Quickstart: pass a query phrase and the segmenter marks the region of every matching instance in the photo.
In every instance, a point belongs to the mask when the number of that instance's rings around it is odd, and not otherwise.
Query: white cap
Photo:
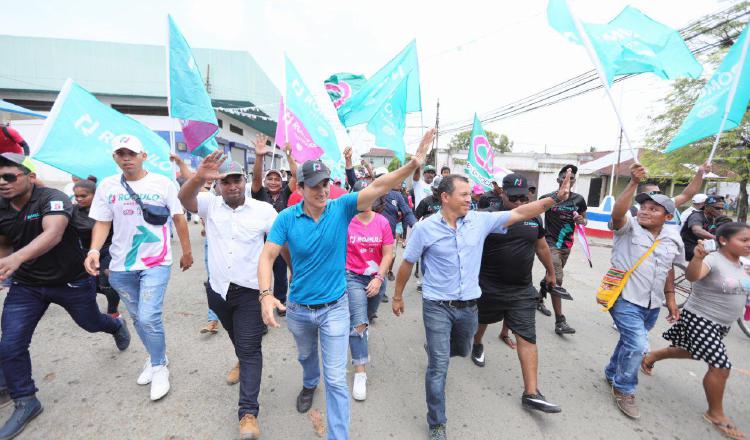
[[[132,135],[124,134],[115,137],[112,142],[112,151],[114,152],[120,149],[127,149],[135,153],[143,153],[143,146],[140,140],[136,137]]]
[[[693,204],[698,204],[705,203],[707,199],[707,195],[702,193],[698,193],[693,196],[692,201]]]
[[[375,177],[377,177],[381,175],[387,174],[388,172],[387,168],[383,167],[378,167],[373,170],[374,176]]]

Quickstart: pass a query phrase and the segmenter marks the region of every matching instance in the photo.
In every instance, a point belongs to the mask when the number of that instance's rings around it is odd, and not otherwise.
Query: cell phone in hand
[[[706,252],[709,253],[717,251],[717,244],[715,240],[711,239],[712,240],[705,240],[703,243],[703,247]]]

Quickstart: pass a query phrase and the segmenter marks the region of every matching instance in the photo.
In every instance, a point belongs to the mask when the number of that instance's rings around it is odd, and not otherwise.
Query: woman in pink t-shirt
[[[351,357],[355,372],[352,396],[355,400],[366,400],[366,379],[365,366],[369,362],[368,343],[368,327],[370,319],[374,316],[381,298],[385,293],[386,285],[384,276],[387,272],[394,255],[393,244],[394,240],[388,220],[379,213],[384,207],[384,200],[380,198],[373,203],[372,209],[362,212],[352,219],[348,229],[346,272],[351,324],[350,343]],[[366,185],[360,181],[353,187],[356,192]]]

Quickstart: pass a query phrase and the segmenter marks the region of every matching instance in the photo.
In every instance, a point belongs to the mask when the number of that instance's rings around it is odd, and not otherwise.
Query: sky
[[[283,56],[287,53],[312,89],[317,88],[321,101],[326,100],[321,81],[333,73],[342,71],[372,75],[415,37],[419,56],[423,112],[407,117],[407,151],[416,147],[424,126],[434,126],[438,98],[441,125],[470,120],[475,112],[482,114],[594,68],[582,47],[568,43],[546,23],[546,0],[498,1],[464,0],[457,2],[387,0],[351,1],[311,0],[195,0],[63,1],[25,0],[4,6],[2,34],[163,45],[166,38],[166,14],[171,14],[192,47],[243,50],[250,53],[284,94]],[[508,135],[515,142],[514,151],[562,153],[587,151],[592,145],[601,151],[616,148],[619,131],[618,121],[603,91],[598,91],[516,117],[486,124],[484,128]],[[571,7],[583,22],[608,22],[627,5],[635,6],[652,18],[676,29],[709,13],[728,7],[731,2],[716,0],[568,0]],[[648,117],[661,108],[658,102],[668,92],[670,83],[647,73],[617,84],[611,89],[624,117],[624,124],[636,147],[640,145],[648,125]],[[442,147],[450,140],[448,134],[439,140]]]

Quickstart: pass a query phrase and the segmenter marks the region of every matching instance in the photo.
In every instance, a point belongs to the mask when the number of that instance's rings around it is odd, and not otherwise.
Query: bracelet
[[[270,289],[266,289],[260,293],[258,298],[261,303],[264,297],[272,295]]]
[[[676,292],[674,291],[664,291],[665,294],[669,293],[673,294]]]
[[[90,249],[87,254],[87,255],[93,253],[100,254],[100,251],[96,249]]]
[[[557,193],[551,193],[548,197],[552,199],[555,205],[561,203],[561,201]]]
[[[372,274],[372,278],[380,280],[382,282],[386,281],[385,280],[385,279],[381,274],[377,273],[376,272],[373,276]]]

